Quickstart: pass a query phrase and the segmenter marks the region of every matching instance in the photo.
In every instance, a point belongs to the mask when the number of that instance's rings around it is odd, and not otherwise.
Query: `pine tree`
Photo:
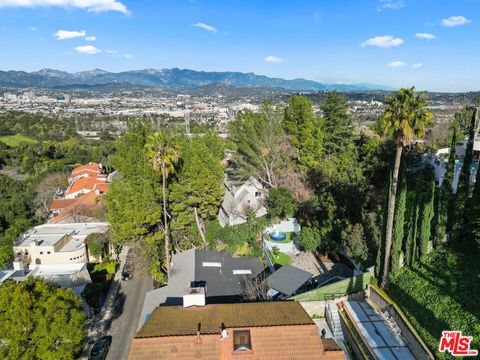
[[[401,184],[400,190],[397,201],[395,214],[394,239],[392,245],[392,258],[391,256],[392,265],[391,267],[393,272],[397,271],[402,266],[401,259],[403,256],[402,246],[403,248],[405,213],[406,206],[407,188],[405,174],[402,174],[403,178]]]
[[[297,150],[298,162],[305,167],[314,167],[318,166],[323,154],[323,136],[321,119],[314,114],[312,105],[309,99],[303,96],[294,95],[289,98],[288,104],[285,110],[285,114],[283,124],[286,133],[290,135],[292,144]]]

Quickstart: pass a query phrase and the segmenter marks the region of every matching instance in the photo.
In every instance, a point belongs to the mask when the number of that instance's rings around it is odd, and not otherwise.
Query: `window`
[[[51,252],[49,251],[47,251],[47,254],[51,254]]]
[[[41,250],[40,254],[43,255],[43,252]]]
[[[234,351],[246,351],[244,350],[251,351],[252,349],[250,335],[250,331],[248,330],[244,330],[240,331],[235,331],[233,332],[234,342]]]
[[[260,192],[256,191],[258,192],[255,192],[255,197],[260,197],[261,193],[260,195]]]

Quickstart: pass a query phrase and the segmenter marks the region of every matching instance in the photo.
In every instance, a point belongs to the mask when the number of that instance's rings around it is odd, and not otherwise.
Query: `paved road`
[[[118,294],[114,312],[107,334],[112,336],[113,340],[106,360],[120,360],[127,359],[131,344],[132,338],[134,337],[143,304],[145,293],[153,289],[153,280],[148,276],[136,271],[133,279],[121,282],[121,286]]]

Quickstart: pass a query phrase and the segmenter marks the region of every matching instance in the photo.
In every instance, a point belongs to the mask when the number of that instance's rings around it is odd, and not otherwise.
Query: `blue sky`
[[[96,68],[115,71],[149,68],[168,68],[175,67],[211,71],[234,71],[251,72],[290,79],[300,77],[325,82],[355,83],[364,82],[395,86],[415,86],[420,89],[447,91],[480,90],[480,0],[324,0],[310,1],[256,0],[223,1],[191,0],[0,0],[0,69],[34,71],[43,68],[52,68],[68,71],[78,71]]]

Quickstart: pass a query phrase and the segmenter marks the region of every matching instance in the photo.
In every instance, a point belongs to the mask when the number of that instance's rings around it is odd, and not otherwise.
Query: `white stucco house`
[[[80,264],[88,262],[88,255],[85,240],[88,235],[96,233],[106,233],[109,229],[109,223],[71,223],[69,224],[46,224],[37,226],[32,228],[20,236],[14,243],[13,251],[16,259],[20,259],[26,266],[30,265],[59,264]]]
[[[245,182],[238,184],[229,179],[226,174],[224,184],[225,192],[223,201],[218,215],[221,226],[230,225],[238,225],[246,222],[249,211],[253,211],[257,217],[265,216],[267,214],[266,201],[267,196],[266,191],[260,182],[252,176]]]
[[[426,162],[433,167],[436,182],[440,186],[442,185],[448,162],[450,151],[450,147],[438,149],[435,153],[431,153],[426,156]],[[455,147],[455,160],[453,182],[453,191],[456,192],[463,163],[465,156],[468,139],[465,139],[463,143]],[[478,161],[480,158],[480,139],[478,136],[475,140],[473,150],[473,161],[470,173],[470,180],[473,184],[475,182],[478,165]]]

